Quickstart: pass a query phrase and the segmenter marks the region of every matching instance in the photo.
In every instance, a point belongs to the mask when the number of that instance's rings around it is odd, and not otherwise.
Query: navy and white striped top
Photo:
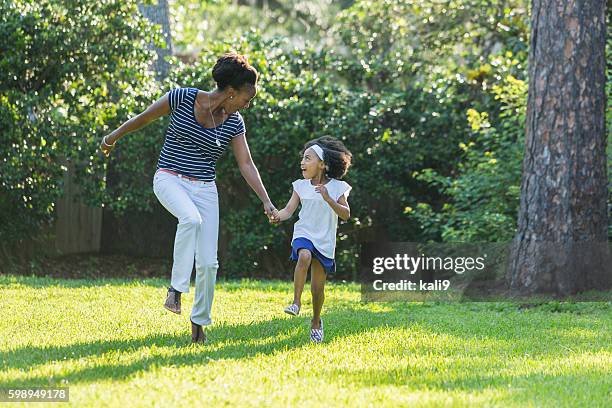
[[[215,167],[217,159],[223,154],[232,138],[245,133],[245,126],[242,116],[237,112],[233,113],[221,124],[215,128],[206,128],[196,121],[194,110],[195,101],[198,90],[194,88],[177,88],[169,91],[169,102],[171,110],[170,123],[167,129],[165,139],[156,168],[168,169],[183,175],[205,181],[215,181]],[[220,146],[216,144],[217,134]]]

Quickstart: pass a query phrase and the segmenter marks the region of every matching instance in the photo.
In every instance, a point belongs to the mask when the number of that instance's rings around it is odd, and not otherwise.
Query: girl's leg
[[[194,260],[197,236],[202,220],[201,216],[189,193],[189,186],[183,183],[183,181],[174,175],[162,172],[157,172],[154,178],[154,185],[153,190],[159,201],[169,212],[177,218],[178,222],[174,245],[171,285],[174,289],[180,292],[188,292]]]
[[[218,243],[219,217],[218,195],[215,182],[201,185],[195,191],[194,201],[199,209],[202,221],[196,247],[196,273],[194,299],[191,316],[191,321],[202,326],[210,325],[212,323],[211,312],[214,296],[214,292],[218,267],[217,253]]]
[[[295,268],[294,275],[294,298],[293,303],[301,307],[301,297],[305,283],[307,275],[308,269],[310,267],[312,258],[311,252],[307,249],[303,248],[298,251],[298,260]]]
[[[313,316],[311,326],[314,329],[320,329],[320,320],[321,312],[325,297],[324,292],[324,288],[326,280],[326,274],[320,262],[316,258],[312,260],[311,273],[311,288],[313,307]]]

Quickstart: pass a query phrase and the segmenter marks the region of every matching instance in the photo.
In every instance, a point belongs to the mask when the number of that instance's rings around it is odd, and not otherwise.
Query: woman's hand
[[[282,221],[281,220],[280,212],[277,210],[275,208],[272,214],[269,218],[269,222],[273,224],[278,224]]]
[[[108,134],[102,138],[102,140],[100,144],[100,149],[105,156],[108,157],[115,146],[115,143],[109,143],[108,139],[107,138]]]
[[[275,207],[271,202],[267,202],[263,204],[264,210],[264,212],[268,218],[270,222],[278,222],[278,211]]]
[[[315,186],[315,191],[321,194],[322,198],[327,202],[331,201],[331,197],[330,197],[326,187],[322,184],[319,184]]]

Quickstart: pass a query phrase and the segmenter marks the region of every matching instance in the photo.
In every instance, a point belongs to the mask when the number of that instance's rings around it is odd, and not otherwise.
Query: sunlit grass
[[[178,317],[162,309],[166,280],[58,280],[45,278],[4,276],[0,278],[2,318],[0,324],[0,387],[70,386],[70,403],[80,406],[169,406],[174,403],[183,406],[408,406],[608,406],[612,400],[612,310],[609,303],[588,303],[556,306],[553,312],[541,306],[522,310],[510,303],[425,304],[403,303],[361,303],[358,284],[330,284],[327,288],[324,314],[326,341],[318,346],[309,344],[310,294],[304,295],[303,315],[294,319],[281,312],[291,298],[289,282],[230,281],[218,283],[214,308],[215,323],[207,331],[209,342],[203,346],[191,346],[188,313]],[[193,291],[184,298],[184,310],[189,311],[193,297]]]

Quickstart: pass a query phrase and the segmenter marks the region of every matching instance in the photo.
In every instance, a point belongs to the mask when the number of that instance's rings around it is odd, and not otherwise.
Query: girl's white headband
[[[313,149],[321,161],[325,160],[324,159],[324,154],[323,149],[317,144],[315,144],[309,147],[312,149]]]

